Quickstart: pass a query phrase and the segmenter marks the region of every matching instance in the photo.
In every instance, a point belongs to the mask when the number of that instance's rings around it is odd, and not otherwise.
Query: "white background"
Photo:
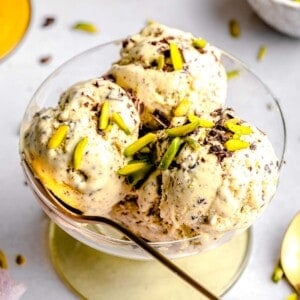
[[[29,287],[23,299],[77,299],[74,295],[63,285],[54,271],[50,262],[47,241],[47,228],[48,222],[29,190],[24,184],[24,178],[19,164],[18,147],[18,130],[23,113],[33,93],[44,79],[60,64],[74,55],[97,44],[124,37],[139,30],[149,18],[204,37],[212,43],[235,55],[248,64],[253,71],[267,84],[279,99],[284,113],[288,132],[288,140],[285,165],[281,174],[281,180],[278,192],[267,210],[254,226],[254,243],[249,265],[239,281],[223,299],[285,299],[292,289],[283,281],[276,285],[270,281],[270,276],[279,254],[283,234],[291,218],[300,208],[299,194],[300,144],[300,88],[300,41],[279,34],[264,24],[251,10],[245,0],[153,0],[149,1],[135,0],[87,0],[83,1],[59,0],[44,1],[40,0],[32,0],[33,14],[30,28],[24,41],[13,55],[0,64],[0,187],[0,248],[4,250],[8,257],[10,265],[9,269],[14,278],[25,283]],[[92,22],[100,28],[100,34],[94,35],[72,31],[70,27],[75,23],[82,20]],[[228,33],[228,20],[233,17],[239,20],[243,32],[239,39],[233,39]],[[257,50],[262,43],[268,46],[266,58],[261,62],[256,61]],[[14,260],[17,253],[25,254],[28,263],[22,267],[16,265]],[[47,15],[56,17],[55,25],[45,28],[40,26]],[[47,65],[40,65],[38,61],[39,57],[50,54],[53,60]]]

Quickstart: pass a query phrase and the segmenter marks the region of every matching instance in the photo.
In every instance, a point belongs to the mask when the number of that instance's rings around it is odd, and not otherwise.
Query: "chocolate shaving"
[[[108,80],[115,83],[116,82],[116,78],[111,74],[106,74],[101,77],[105,80]]]
[[[55,22],[55,18],[53,17],[45,17],[45,18],[42,24],[42,27],[47,27],[54,24]]]
[[[52,61],[52,56],[48,55],[46,56],[40,57],[39,59],[39,63],[42,64],[46,64],[50,63],[51,59]]]
[[[158,124],[162,126],[162,128],[168,128],[170,124],[170,121],[164,116],[162,112],[157,109],[152,113],[153,118]]]

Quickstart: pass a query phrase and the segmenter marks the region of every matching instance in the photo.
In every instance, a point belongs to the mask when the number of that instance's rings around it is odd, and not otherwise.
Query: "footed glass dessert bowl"
[[[42,208],[52,221],[49,234],[51,255],[56,269],[66,282],[80,295],[89,299],[120,299],[121,295],[127,299],[149,299],[155,297],[166,297],[172,291],[173,299],[182,299],[183,295],[192,299],[199,299],[197,295],[186,286],[176,281],[176,279],[154,261],[149,261],[150,256],[131,241],[105,225],[90,225],[77,222],[62,213],[51,203],[46,195],[40,192],[33,179],[34,175],[28,168],[25,172],[29,184]],[[251,233],[248,228],[241,230],[234,230],[226,232],[223,236],[207,246],[203,245],[199,236],[162,242],[149,242],[154,248],[169,258],[179,258],[175,261],[201,282],[221,296],[235,281],[244,269],[249,253],[250,247]],[[286,135],[285,125],[281,109],[278,102],[267,87],[240,61],[221,49],[221,61],[227,71],[228,81],[226,107],[233,107],[238,116],[264,131],[270,139],[279,160],[279,169],[282,163],[285,149]],[[119,58],[121,42],[117,41],[98,46],[76,56],[65,63],[49,76],[42,84],[33,97],[26,110],[22,123],[20,137],[20,151],[22,163],[24,164],[23,144],[24,136],[30,125],[35,114],[44,108],[52,107],[56,105],[61,94],[74,83],[98,77],[105,73]],[[148,284],[152,285],[149,293]],[[123,280],[125,285],[119,285]]]

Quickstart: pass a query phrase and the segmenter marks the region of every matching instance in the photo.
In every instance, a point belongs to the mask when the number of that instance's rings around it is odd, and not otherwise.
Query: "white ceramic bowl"
[[[292,0],[248,0],[248,2],[259,17],[263,20],[269,25],[275,29],[283,33],[293,37],[300,38],[300,3],[297,3]]]

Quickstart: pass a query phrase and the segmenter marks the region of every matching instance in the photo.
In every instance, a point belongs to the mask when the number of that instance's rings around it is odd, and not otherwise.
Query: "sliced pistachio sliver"
[[[198,48],[196,49],[201,49],[206,47],[207,43],[207,41],[205,39],[201,38],[196,38],[198,39],[194,39],[192,43],[193,47]]]
[[[119,127],[121,129],[128,135],[131,133],[128,127],[119,113],[115,112],[112,115],[112,121],[116,123]]]
[[[194,150],[198,150],[200,147],[200,145],[195,139],[188,137],[186,139],[187,144]]]
[[[241,33],[240,25],[239,24],[237,20],[235,19],[231,19],[229,22],[229,29],[230,35],[235,38],[236,38],[240,37]]]
[[[160,55],[157,60],[157,68],[158,70],[162,70],[165,64],[165,57],[162,55]]]
[[[157,137],[156,134],[152,133],[147,133],[147,134],[140,138],[130,145],[126,147],[124,151],[124,155],[128,157],[133,155],[140,150],[149,144],[155,141]]]
[[[1,249],[0,252],[0,269],[8,269],[8,263],[7,258],[5,254]]]
[[[283,277],[284,273],[282,268],[281,267],[279,263],[278,263],[274,269],[272,276],[272,280],[274,283],[278,283]]]
[[[226,141],[224,145],[227,150],[232,152],[235,151],[245,149],[249,147],[250,145],[251,144],[246,141],[234,139],[230,139]]]
[[[152,165],[148,164],[148,165],[144,167],[140,170],[132,174],[131,175],[131,181],[130,181],[132,185],[136,185],[137,183],[145,178],[151,169],[152,167]]]
[[[211,128],[215,126],[213,125],[215,125],[213,121],[207,119],[201,118],[197,116],[193,115],[189,115],[188,118],[190,122],[196,122],[196,121],[198,122],[200,127],[207,128]]]
[[[87,137],[83,137],[77,144],[74,151],[73,158],[73,166],[75,170],[78,170],[80,167],[85,151],[86,146],[88,142],[88,138]]]
[[[257,55],[257,59],[258,61],[262,61],[265,57],[266,56],[267,48],[267,47],[263,45],[259,47]]]
[[[184,136],[192,132],[199,126],[199,122],[197,121],[189,123],[188,124],[171,128],[167,129],[166,128],[166,132],[169,136],[173,137]]]
[[[110,111],[109,105],[109,101],[106,101],[102,104],[101,111],[99,119],[99,129],[101,130],[105,130],[107,127],[109,123],[109,109]]]
[[[175,109],[174,112],[174,116],[176,117],[185,116],[188,112],[191,106],[191,101],[190,101],[187,99],[183,99],[178,105]]]
[[[146,162],[142,161],[138,162],[134,162],[130,163],[127,165],[119,169],[118,172],[119,175],[127,176],[140,171],[144,170],[145,166],[146,167],[150,165]]]
[[[232,79],[239,76],[239,70],[235,69],[233,70],[227,71],[227,77],[228,81],[230,79]]]
[[[65,125],[60,125],[49,140],[47,145],[48,149],[55,149],[59,147],[65,138],[69,130],[69,126]]]
[[[170,55],[174,70],[176,71],[178,70],[182,70],[183,68],[183,58],[180,50],[176,44],[172,42],[170,44]]]
[[[159,169],[164,170],[168,169],[170,165],[174,159],[177,154],[180,147],[182,143],[182,141],[179,137],[175,137],[172,141],[170,145],[164,154],[159,165]]]
[[[225,122],[224,124],[225,128],[226,128],[232,132],[241,135],[248,135],[252,133],[253,133],[253,131],[251,127],[243,125],[239,125],[235,123],[237,123],[237,119],[231,119],[226,121]]]
[[[74,24],[72,28],[76,30],[79,30],[90,33],[94,33],[98,32],[98,28],[93,24],[91,23],[79,22],[79,23]]]

